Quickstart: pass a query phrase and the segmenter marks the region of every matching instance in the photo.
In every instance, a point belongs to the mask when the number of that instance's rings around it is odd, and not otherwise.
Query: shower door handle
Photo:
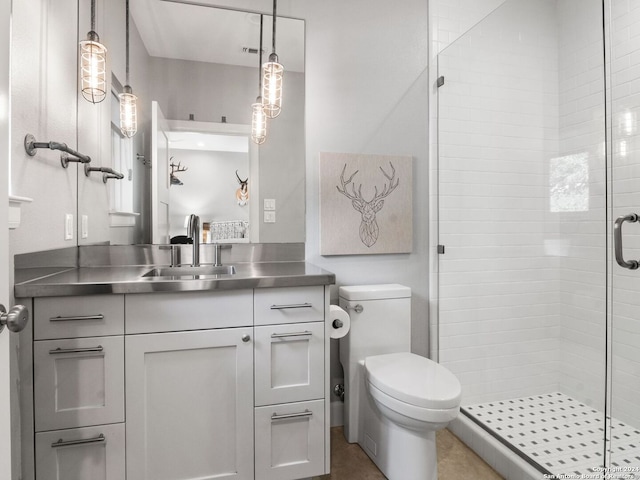
[[[625,261],[623,255],[622,232],[622,224],[625,222],[631,222],[631,223],[639,221],[639,217],[636,213],[625,215],[617,218],[614,224],[614,243],[615,257],[618,264],[622,267],[632,270],[638,269],[639,265],[639,262],[635,260]]]

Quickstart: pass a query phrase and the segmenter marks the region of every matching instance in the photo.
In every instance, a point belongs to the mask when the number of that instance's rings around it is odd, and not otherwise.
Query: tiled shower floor
[[[593,478],[594,469],[603,464],[603,456],[604,418],[602,412],[587,406],[564,394],[556,392],[536,396],[499,401],[463,407],[470,415],[503,438],[539,464],[555,475],[563,474],[575,478]],[[640,479],[640,431],[614,419],[612,423],[611,462],[612,469],[605,473],[616,474],[606,478]]]

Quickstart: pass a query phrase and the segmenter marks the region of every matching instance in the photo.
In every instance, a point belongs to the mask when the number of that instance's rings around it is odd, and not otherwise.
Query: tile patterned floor
[[[589,407],[562,393],[554,393],[467,406],[466,411],[555,475],[563,474],[583,478],[593,478],[594,469],[603,464],[603,456],[604,418],[602,412]],[[610,478],[640,479],[640,472],[635,471],[640,465],[640,431],[614,419],[612,423],[612,465],[614,469],[608,473],[616,473]]]
[[[437,431],[437,444],[439,480],[498,480],[502,478],[486,463],[451,433],[447,430]],[[333,427],[331,431],[331,474],[321,477],[316,477],[312,480],[385,480],[384,476],[359,446],[358,444],[350,444],[346,442],[341,427]]]

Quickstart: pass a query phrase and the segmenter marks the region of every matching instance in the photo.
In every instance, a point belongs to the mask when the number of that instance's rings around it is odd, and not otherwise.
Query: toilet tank
[[[382,285],[344,286],[339,287],[339,305],[349,313],[351,322],[350,332],[340,340],[341,358],[343,365],[362,360],[368,356],[381,354],[401,352],[409,352],[411,345],[411,288],[397,284],[384,284]]]

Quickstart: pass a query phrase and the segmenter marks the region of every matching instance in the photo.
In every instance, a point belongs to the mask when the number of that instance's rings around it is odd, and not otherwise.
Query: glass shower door
[[[633,214],[640,214],[640,133],[638,124],[640,113],[640,3],[636,0],[611,0],[608,12],[611,44],[609,49],[611,70],[611,148],[612,152],[611,185],[612,218],[618,225],[614,246],[618,250],[613,255],[612,266],[610,358],[609,378],[610,382],[609,410],[610,426],[608,431],[611,473],[620,478],[640,478],[640,269],[633,268],[640,259],[640,226]]]
[[[439,241],[443,254],[439,256],[439,361],[459,377],[463,390],[462,411],[545,473],[578,475],[591,473],[605,464],[605,441],[607,306],[607,201],[603,0],[509,0],[439,54],[438,70],[444,82],[438,91],[439,116]]]

